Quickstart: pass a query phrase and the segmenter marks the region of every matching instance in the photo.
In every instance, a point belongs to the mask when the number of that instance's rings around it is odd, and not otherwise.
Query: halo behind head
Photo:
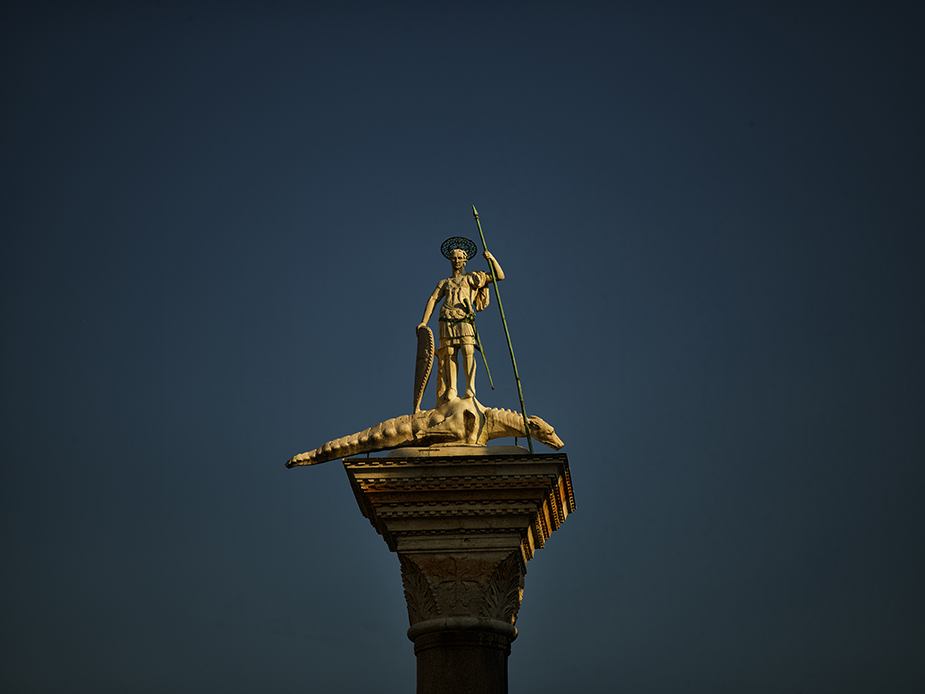
[[[476,244],[471,240],[465,237],[456,236],[446,239],[441,246],[441,253],[449,260],[451,251],[458,249],[463,250],[467,255],[467,259],[471,259],[476,254],[477,250]]]

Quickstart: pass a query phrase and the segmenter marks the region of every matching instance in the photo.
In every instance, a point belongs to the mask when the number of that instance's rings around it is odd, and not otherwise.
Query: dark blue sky
[[[377,3],[32,3],[6,7],[0,16],[2,304],[2,689],[19,692],[409,692],[415,669],[397,560],[359,512],[340,462],[286,471],[286,458],[410,410],[416,327],[434,284],[448,273],[439,244],[453,234],[478,238],[470,206],[478,206],[489,246],[509,276],[501,288],[529,411],[551,422],[566,443],[579,508],[531,561],[510,664],[510,692],[623,692],[627,694],[921,691],[925,686],[925,470],[925,191],[923,14],[909,3],[625,3],[607,11],[597,3],[430,3],[387,7]],[[497,391],[480,371],[479,398],[487,406],[518,407],[494,303],[479,321]]]

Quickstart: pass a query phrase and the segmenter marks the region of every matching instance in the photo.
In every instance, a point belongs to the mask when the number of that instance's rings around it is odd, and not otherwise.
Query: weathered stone
[[[507,691],[507,657],[517,632],[514,626],[523,595],[526,563],[575,508],[566,455],[497,454],[495,447],[468,447],[469,455],[459,455],[461,447],[451,456],[434,456],[431,448],[423,455],[402,455],[399,450],[384,458],[349,458],[343,462],[361,510],[399,558],[410,624],[408,636],[414,642],[418,665],[418,694],[461,694],[465,692],[500,694]]]

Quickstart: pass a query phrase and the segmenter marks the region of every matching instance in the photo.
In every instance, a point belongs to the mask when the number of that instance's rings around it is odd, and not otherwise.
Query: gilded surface
[[[522,415],[509,410],[483,407],[475,398],[456,398],[433,409],[391,419],[354,434],[330,441],[315,449],[293,457],[286,463],[287,467],[311,465],[362,453],[368,453],[408,446],[446,446],[457,445],[484,446],[490,439],[510,437],[526,437]],[[556,450],[565,445],[556,434],[554,428],[536,415],[527,418],[531,437]]]
[[[491,281],[490,274],[481,271],[467,272],[463,271],[469,255],[458,247],[448,253],[452,275],[440,281],[427,302],[419,329],[427,324],[437,303],[444,300],[439,312],[439,337],[437,383],[437,407],[457,397],[458,356],[462,354],[465,379],[465,398],[475,398],[475,338],[474,315],[488,306],[489,300],[488,288]],[[492,263],[496,280],[501,281],[505,276],[496,259],[487,250],[482,254],[488,262]]]
[[[420,448],[462,446],[483,446],[491,439],[510,437],[526,438],[532,454],[532,441],[536,440],[558,451],[564,444],[552,426],[539,417],[497,408],[486,408],[475,399],[475,351],[478,339],[473,316],[488,306],[491,276],[483,271],[465,272],[466,261],[475,253],[475,243],[461,237],[454,237],[444,242],[443,252],[451,263],[451,276],[440,281],[427,302],[421,323],[417,326],[418,344],[412,413],[386,420],[359,432],[328,441],[317,448],[289,458],[286,467],[313,465],[362,453],[369,453],[405,447]],[[420,411],[420,404],[430,373],[434,352],[438,357],[437,380],[437,404],[433,410]],[[427,325],[439,301],[440,347],[434,350],[432,333]],[[505,276],[501,266],[491,253],[485,250],[482,255],[489,262],[496,280],[503,280]],[[458,359],[462,355],[466,394],[459,398],[457,388]]]

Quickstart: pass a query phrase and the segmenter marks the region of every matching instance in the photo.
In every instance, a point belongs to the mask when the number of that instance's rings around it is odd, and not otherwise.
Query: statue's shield
[[[414,394],[413,413],[420,412],[420,405],[432,368],[435,351],[434,335],[428,326],[422,326],[417,329],[417,352],[414,382]]]

